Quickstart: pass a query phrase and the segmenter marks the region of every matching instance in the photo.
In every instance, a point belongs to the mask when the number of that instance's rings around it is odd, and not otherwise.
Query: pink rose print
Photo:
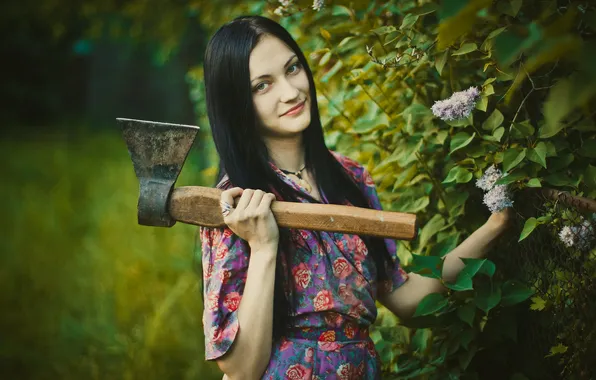
[[[355,299],[351,289],[350,289],[349,285],[344,284],[340,284],[339,287],[338,292],[339,290],[339,295],[343,300],[345,302],[349,304],[353,303]]]
[[[229,270],[225,270],[225,269],[218,273],[218,276],[221,282],[224,283],[228,282],[228,281],[231,277],[231,273]]]
[[[327,313],[324,318],[327,325],[335,327],[336,326],[338,326],[342,324],[343,320],[342,316],[338,313],[330,312],[332,313]]]
[[[320,350],[327,352],[331,352],[335,351],[335,352],[339,351],[340,345],[336,342],[323,342],[319,341],[318,344]]]
[[[229,250],[228,246],[225,244],[219,244],[216,251],[215,257],[215,261],[218,261],[223,259],[228,254]]]
[[[220,329],[220,328],[216,326],[212,328],[210,334],[211,332],[212,341],[217,343],[218,342],[223,338],[222,333],[222,329]]]
[[[352,268],[348,262],[345,258],[339,258],[334,261],[333,266],[333,272],[335,276],[341,279],[345,278],[352,272]]]
[[[363,174],[364,184],[369,187],[375,187],[375,185],[374,181],[372,177],[368,171],[365,171]]]
[[[236,311],[239,305],[241,298],[241,297],[238,292],[231,292],[224,297],[224,301],[223,303],[226,308],[231,311]]]
[[[279,350],[283,352],[292,346],[292,342],[284,338],[283,339]]]
[[[287,369],[285,375],[286,373],[286,379],[293,380],[305,380],[309,379],[311,370],[310,372],[307,368],[300,364],[294,364]]]
[[[336,336],[335,331],[330,330],[332,331],[327,331],[323,333],[320,335],[318,340],[321,342],[333,342],[336,340]]]
[[[304,290],[309,284],[311,280],[311,273],[305,263],[301,263],[292,269],[292,273],[293,273],[296,286],[301,290]]]
[[[344,332],[347,338],[352,339],[354,338],[355,334],[355,330],[353,325],[351,324],[353,323],[347,323],[344,329]]]
[[[360,260],[356,260],[354,266],[355,264],[355,266],[358,271],[358,272],[363,273],[363,271],[362,262]]]
[[[209,292],[207,296],[207,309],[210,311],[216,311],[218,308],[219,300],[219,296],[217,293],[213,292]]]
[[[305,361],[308,363],[312,362],[314,357],[314,349],[311,347],[310,347],[306,349],[305,354]]]
[[[353,369],[352,365],[348,363],[340,365],[336,372],[338,376],[338,379],[343,380],[348,380],[352,379],[352,375]]]
[[[314,307],[315,311],[320,311],[330,309],[334,304],[333,297],[331,292],[327,290],[321,290],[316,296],[314,300]]]
[[[205,278],[207,278],[211,277],[213,270],[213,265],[214,264],[210,263],[208,265],[203,268],[203,273]]]

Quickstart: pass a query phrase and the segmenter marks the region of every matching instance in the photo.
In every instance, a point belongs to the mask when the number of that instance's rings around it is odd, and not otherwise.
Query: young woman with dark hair
[[[220,28],[209,42],[205,56],[204,69],[208,115],[220,161],[220,170],[216,186],[224,190],[221,197],[222,211],[227,228],[201,228],[206,359],[215,360],[228,379],[380,379],[380,362],[367,330],[377,316],[376,300],[401,318],[409,318],[421,300],[430,293],[446,291],[440,281],[405,272],[401,269],[394,240],[344,234],[279,228],[270,209],[273,200],[309,203],[339,204],[381,209],[374,182],[362,165],[326,147],[319,114],[313,76],[304,55],[288,32],[277,23],[264,17],[252,16],[238,18]],[[484,225],[445,257],[443,277],[453,280],[464,266],[459,257],[482,257],[506,226],[508,212],[494,213]]]

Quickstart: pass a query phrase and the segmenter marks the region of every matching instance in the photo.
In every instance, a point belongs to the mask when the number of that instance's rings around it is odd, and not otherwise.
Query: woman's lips
[[[303,101],[303,102],[296,106],[291,109],[281,116],[291,116],[295,115],[299,113],[303,110],[305,105],[305,101]]]

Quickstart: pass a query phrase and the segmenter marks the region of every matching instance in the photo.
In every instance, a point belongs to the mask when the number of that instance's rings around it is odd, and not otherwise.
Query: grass
[[[139,227],[136,218],[138,183],[126,148],[118,133],[107,133],[57,133],[31,138],[12,138],[0,142],[0,148],[5,157],[0,194],[4,200],[4,216],[0,221],[4,237],[0,244],[0,300],[1,306],[0,372],[5,379],[221,379],[221,374],[214,364],[205,362],[202,323],[202,303],[196,265],[201,259],[193,260],[196,227],[178,224],[171,228]],[[178,185],[198,184],[201,174],[195,166],[186,164]]]

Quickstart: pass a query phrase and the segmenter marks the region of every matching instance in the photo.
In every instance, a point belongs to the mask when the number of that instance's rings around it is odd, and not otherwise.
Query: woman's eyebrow
[[[287,68],[292,60],[297,57],[295,54],[291,56],[284,65],[284,68]],[[252,79],[251,82],[252,82],[258,79],[259,79],[270,76],[268,75],[270,74],[264,74]]]

